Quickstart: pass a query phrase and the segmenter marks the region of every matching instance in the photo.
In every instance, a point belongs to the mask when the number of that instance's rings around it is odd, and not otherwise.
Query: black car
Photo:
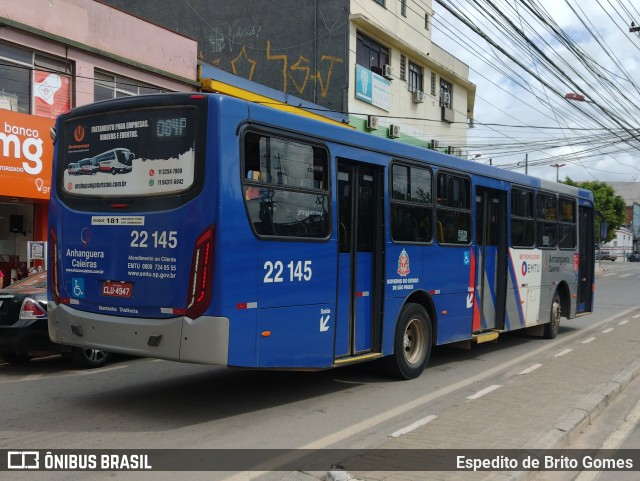
[[[31,358],[46,356],[57,353],[69,358],[82,367],[89,368],[100,367],[104,365],[110,360],[111,356],[109,352],[93,349],[84,349],[60,345],[52,342],[49,338],[47,314],[47,276],[45,272],[35,274],[15,283],[4,289],[0,289],[0,360],[10,363],[28,362]]]

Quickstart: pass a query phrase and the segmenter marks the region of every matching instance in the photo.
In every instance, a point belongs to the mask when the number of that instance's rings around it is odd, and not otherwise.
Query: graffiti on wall
[[[317,91],[322,98],[327,98],[332,81],[335,77],[336,66],[344,63],[344,58],[331,55],[321,55],[316,69],[313,69],[313,62],[307,57],[301,54],[297,54],[297,58],[288,54],[272,53],[271,40],[266,40],[264,50],[236,45],[238,39],[253,37],[257,38],[262,27],[244,28],[237,28],[233,37],[229,35],[224,35],[216,28],[209,39],[209,43],[214,53],[239,52],[229,62],[229,71],[236,75],[258,82],[265,79],[257,79],[259,69],[264,66],[270,70],[276,65],[281,76],[280,85],[271,85],[284,93],[291,93],[298,96],[302,96],[306,93]],[[225,68],[225,60],[223,56],[219,56],[210,62],[219,68]]]

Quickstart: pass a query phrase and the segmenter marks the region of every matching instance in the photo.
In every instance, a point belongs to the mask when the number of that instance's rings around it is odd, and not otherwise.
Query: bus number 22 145
[[[303,261],[291,261],[286,266],[288,270],[290,282],[301,281],[310,281],[312,277],[312,261],[308,260]],[[265,283],[279,283],[284,282],[285,264],[281,261],[266,261],[263,268],[266,272],[263,281]]]

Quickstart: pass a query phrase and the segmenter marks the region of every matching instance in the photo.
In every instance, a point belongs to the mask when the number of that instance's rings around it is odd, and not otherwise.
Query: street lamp
[[[557,169],[556,178],[556,182],[559,182],[559,168],[563,167],[567,164],[562,163],[564,164],[554,163],[556,164],[552,164],[549,166],[553,167]]]

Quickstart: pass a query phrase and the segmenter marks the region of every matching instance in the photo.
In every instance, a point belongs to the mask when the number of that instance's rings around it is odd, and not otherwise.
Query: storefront
[[[51,181],[51,169],[53,146],[49,131],[54,124],[54,119],[20,113],[5,108],[0,110],[0,269],[3,275],[3,283],[6,288],[19,274],[20,268],[44,268],[44,259],[32,260],[33,250],[29,253],[30,241],[47,241],[47,226],[48,204]]]

